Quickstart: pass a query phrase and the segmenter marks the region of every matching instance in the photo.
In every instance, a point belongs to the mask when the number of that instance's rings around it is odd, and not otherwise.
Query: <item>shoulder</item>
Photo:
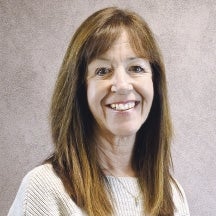
[[[61,215],[60,213],[62,212],[69,215],[75,215],[73,214],[81,211],[72,200],[65,190],[62,182],[60,178],[55,173],[51,164],[45,164],[35,168],[28,173],[23,179],[17,194],[13,203],[11,207],[8,215],[43,215],[46,213],[49,215]]]
[[[52,193],[64,192],[64,187],[61,180],[60,179],[55,173],[53,169],[51,164],[46,164],[38,166],[29,172],[27,174],[23,179],[19,190],[23,191],[23,192],[26,196],[27,197],[31,197],[35,196],[39,197],[41,196],[46,197],[45,195],[50,196],[54,194]]]
[[[190,215],[189,210],[187,199],[184,191],[182,187],[179,182],[175,179],[173,183],[171,184],[172,188],[173,201],[175,206],[175,216],[188,216]]]
[[[37,167],[30,171],[24,178],[22,182],[22,184],[27,186],[33,189],[36,187],[38,189],[45,191],[53,189],[58,189],[58,188],[62,189],[63,187],[63,185],[59,177],[55,173],[51,164],[45,164]],[[59,187],[56,187],[57,186]]]

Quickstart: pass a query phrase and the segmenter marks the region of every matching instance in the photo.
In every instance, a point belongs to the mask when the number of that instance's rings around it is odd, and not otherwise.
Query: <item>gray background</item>
[[[216,76],[215,72],[216,46],[216,5],[214,0],[157,0],[110,1],[100,0],[79,1],[59,0],[0,0],[1,27],[0,36],[0,99],[0,208],[0,215],[5,215],[14,198],[20,183],[25,174],[34,167],[42,162],[45,157],[52,151],[52,145],[48,122],[48,111],[55,80],[67,46],[72,34],[82,21],[93,12],[101,8],[114,5],[129,8],[136,11],[144,17],[153,30],[162,50],[166,64],[170,102],[175,131],[175,137],[173,143],[173,156],[175,176],[182,185],[186,192],[192,216],[216,216],[216,163],[215,159],[216,149]]]

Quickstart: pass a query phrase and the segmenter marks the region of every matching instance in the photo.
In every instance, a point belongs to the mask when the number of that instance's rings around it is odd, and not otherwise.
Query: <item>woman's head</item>
[[[108,8],[97,12],[92,15],[83,22],[76,32],[69,46],[61,69],[57,87],[59,88],[59,94],[64,94],[58,97],[59,101],[54,102],[59,104],[64,103],[63,107],[61,108],[66,110],[59,115],[65,115],[64,119],[66,120],[68,124],[71,124],[69,118],[73,121],[77,118],[79,118],[80,126],[84,127],[88,126],[86,131],[92,130],[93,119],[89,110],[86,91],[87,91],[86,85],[87,67],[92,61],[94,59],[108,51],[113,44],[120,36],[123,30],[127,33],[130,45],[137,56],[148,60],[150,63],[152,71],[154,88],[157,104],[163,102],[157,97],[166,97],[166,92],[163,63],[162,63],[160,54],[151,32],[148,26],[140,16],[134,13],[114,8]],[[158,109],[161,109],[162,103]]]

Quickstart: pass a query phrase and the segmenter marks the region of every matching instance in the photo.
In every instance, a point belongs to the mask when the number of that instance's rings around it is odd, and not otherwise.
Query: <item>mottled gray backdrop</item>
[[[171,109],[175,130],[175,135],[173,143],[173,156],[175,176],[180,181],[186,192],[192,216],[216,216],[216,163],[215,159],[216,151],[216,35],[216,5],[215,0],[136,0],[130,1],[106,0],[90,0],[86,1],[70,0],[0,0],[0,95],[0,215],[5,215],[14,198],[20,183],[25,174],[34,167],[42,162],[52,150],[52,145],[48,123],[48,111],[55,80],[67,46],[72,34],[82,21],[94,11],[107,6],[119,6],[128,8],[136,11],[144,17],[154,32],[163,52],[166,65]]]

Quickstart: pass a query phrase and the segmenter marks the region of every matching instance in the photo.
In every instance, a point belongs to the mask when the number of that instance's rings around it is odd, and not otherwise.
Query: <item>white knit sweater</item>
[[[86,216],[85,212],[77,206],[69,196],[65,190],[63,185],[59,177],[55,173],[51,164],[46,164],[35,168],[26,175],[23,180],[21,184],[15,199],[9,211],[8,216],[55,216]],[[142,200],[140,200],[136,205],[135,198],[139,193],[139,188],[137,183],[137,179],[133,177],[118,177],[118,180],[116,177],[108,176],[108,180],[110,187],[112,191],[113,198],[115,202],[116,216],[139,216],[143,215]],[[180,186],[183,194],[183,200],[175,188],[173,186],[173,198],[176,208],[175,216],[189,216],[189,212],[187,203],[185,195],[183,190]]]

